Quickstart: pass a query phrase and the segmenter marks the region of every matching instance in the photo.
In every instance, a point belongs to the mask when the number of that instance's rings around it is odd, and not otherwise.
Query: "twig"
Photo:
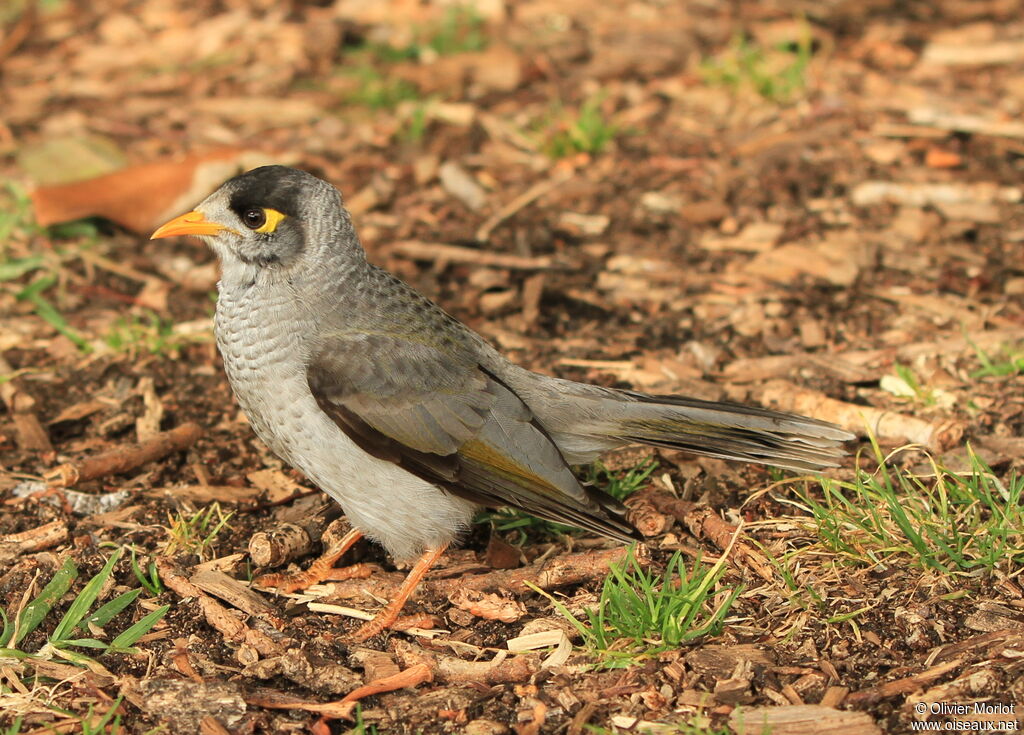
[[[913,692],[933,682],[962,665],[962,660],[956,659],[945,663],[937,665],[916,674],[884,683],[874,687],[849,694],[844,700],[844,704],[855,708],[872,705],[881,700]]]
[[[648,538],[658,536],[668,529],[672,523],[672,516],[659,511],[651,500],[643,493],[633,493],[625,502],[627,509],[627,519],[643,536]]]
[[[0,536],[0,562],[5,563],[24,553],[39,551],[53,547],[68,539],[68,526],[62,521],[54,521],[23,532]]]
[[[256,592],[239,581],[219,571],[207,569],[197,571],[190,576],[189,581],[203,591],[250,615],[266,621],[279,630],[287,628],[287,623],[277,616],[275,608]]]
[[[415,260],[464,263],[487,267],[506,268],[512,270],[571,270],[576,267],[570,263],[558,263],[550,256],[523,256],[511,254],[497,253],[449,244],[408,240],[395,243],[389,249],[391,254]]]
[[[263,568],[280,566],[292,560],[312,552],[314,542],[304,528],[292,523],[281,523],[272,531],[255,533],[250,539],[248,549],[251,559],[255,565]]]
[[[726,550],[731,543],[739,560],[766,581],[772,581],[774,576],[766,559],[746,543],[737,539],[738,527],[725,521],[709,508],[676,498],[664,492],[649,488],[635,493],[645,501],[649,501],[658,511],[671,515],[688,528],[698,538],[707,537],[720,549]]]
[[[397,690],[401,688],[414,687],[433,680],[433,675],[430,667],[425,664],[416,664],[395,674],[378,679],[354,690],[344,697],[340,702],[352,704],[353,710],[357,701],[366,697]]]
[[[908,116],[910,123],[958,132],[1012,138],[1024,138],[1024,124],[1015,120],[1002,120],[989,118],[977,115],[959,114],[938,109],[926,108],[917,108],[909,111]],[[1018,48],[1024,48],[1023,44]]]
[[[6,37],[0,43],[0,64],[16,51],[30,34],[37,17],[37,1],[33,1],[26,4],[19,19]]]
[[[340,701],[323,703],[309,702],[275,690],[262,689],[252,693],[245,698],[248,704],[269,709],[282,709],[287,710],[298,709],[319,713],[326,719],[349,719],[359,700],[368,696],[394,691],[398,689],[417,686],[422,683],[431,681],[433,677],[429,667],[424,664],[418,664],[398,673],[369,683],[358,688],[348,694]]]
[[[1020,339],[1020,329],[978,331],[968,336],[956,336],[934,341],[920,342],[878,349],[851,350],[829,355],[807,352],[742,359],[732,362],[723,369],[722,376],[730,382],[757,382],[772,378],[783,378],[808,369],[835,376],[844,381],[857,383],[873,381],[892,371],[893,362],[913,363],[919,356],[969,352],[975,347],[982,350],[994,350],[1007,343]]]
[[[1024,634],[1019,630],[1007,628],[982,634],[954,643],[946,644],[932,649],[925,661],[925,665],[932,665],[937,661],[941,661],[970,652],[977,652],[983,649],[1004,648],[1009,639],[1015,639],[1014,645],[1019,644],[1024,638]],[[988,650],[984,655],[991,658],[995,656],[995,651]]]
[[[448,595],[458,589],[485,591],[499,588],[511,590],[516,593],[525,593],[531,591],[525,582],[529,582],[544,590],[580,584],[597,579],[602,579],[609,573],[611,566],[624,560],[628,552],[627,548],[619,547],[611,549],[565,554],[541,563],[510,570],[497,570],[486,574],[466,575],[451,579],[428,581],[423,587],[433,592]],[[650,564],[650,557],[644,546],[638,546],[636,554],[636,561],[643,566]]]
[[[488,241],[493,230],[504,221],[537,199],[572,179],[573,169],[559,168],[550,179],[536,183],[499,210],[479,227],[475,236],[477,242],[484,243]]]
[[[612,549],[566,554],[544,562],[510,570],[497,570],[482,574],[466,574],[448,579],[429,579],[420,584],[420,594],[431,597],[452,595],[456,590],[492,591],[500,588],[519,594],[532,592],[528,582],[544,590],[579,584],[606,577],[612,565],[624,560],[628,552],[627,548],[620,547]],[[370,596],[387,599],[393,597],[401,582],[401,575],[376,574],[368,580],[341,582],[333,582],[326,586],[328,600],[360,600]],[[645,546],[639,545],[635,553],[636,562],[642,566],[650,565],[650,555]]]
[[[965,430],[965,423],[954,420],[933,423],[914,417],[869,406],[857,405],[834,399],[820,392],[803,388],[784,380],[772,380],[754,393],[755,398],[765,406],[809,416],[834,423],[856,433],[864,434],[865,429],[882,438],[903,439],[940,451],[944,450],[958,443]]]
[[[52,485],[58,487],[71,487],[81,482],[97,479],[113,474],[121,474],[174,452],[188,448],[198,440],[202,434],[202,430],[197,424],[189,422],[166,432],[162,432],[146,442],[122,446],[95,456],[86,458],[76,463],[65,463],[45,474],[45,479]]]
[[[407,666],[424,665],[433,673],[437,681],[450,684],[467,683],[479,683],[489,686],[512,683],[519,683],[529,680],[540,668],[537,657],[529,655],[508,656],[507,652],[501,651],[490,661],[466,661],[456,657],[428,651],[421,647],[398,638],[393,638],[391,645],[392,649],[400,663]]]

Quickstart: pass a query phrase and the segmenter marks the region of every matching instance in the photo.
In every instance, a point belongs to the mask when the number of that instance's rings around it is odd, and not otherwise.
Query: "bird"
[[[642,538],[626,519],[623,504],[597,488],[581,483],[572,467],[593,463],[605,451],[635,443],[802,471],[838,466],[853,435],[831,423],[752,406],[596,386],[536,373],[511,362],[482,337],[414,289],[368,259],[338,188],[306,171],[277,165],[259,167],[231,178],[193,209],[156,229],[152,239],[189,235],[205,241],[221,261],[214,333],[232,391],[259,439],[341,505],[353,528],[316,563],[326,569],[362,536],[381,544],[396,561],[415,561],[402,587],[388,605],[351,636],[363,641],[391,627],[419,581],[466,529],[480,507],[517,507],[538,518],[565,523],[626,543]]]

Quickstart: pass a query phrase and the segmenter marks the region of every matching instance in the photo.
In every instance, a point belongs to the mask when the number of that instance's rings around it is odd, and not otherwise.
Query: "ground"
[[[0,194],[0,575],[0,724],[8,732],[404,733],[763,732],[909,732],[914,724],[1019,730],[1024,689],[1023,509],[1024,217],[1024,23],[1016,1],[889,3],[558,1],[319,3],[24,0],[0,7],[0,167],[8,184]],[[258,161],[290,162],[330,180],[343,191],[371,260],[391,269],[526,366],[552,375],[641,390],[756,403],[834,421],[859,435],[842,467],[808,476],[658,450],[618,452],[582,475],[623,495],[647,541],[634,549],[514,515],[489,513],[441,561],[407,609],[421,627],[351,645],[343,636],[392,594],[403,575],[378,547],[360,543],[347,560],[377,571],[284,597],[258,584],[253,534],[291,532],[302,544],[283,568],[307,568],[337,510],[256,439],[232,398],[211,337],[217,264],[198,241],[147,239],[159,223],[186,210],[232,172]]]

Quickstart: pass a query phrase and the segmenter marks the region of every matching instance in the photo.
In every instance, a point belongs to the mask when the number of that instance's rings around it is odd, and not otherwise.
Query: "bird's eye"
[[[258,208],[250,208],[245,211],[242,216],[242,220],[246,227],[250,229],[255,230],[263,226],[266,222],[267,218],[265,210]]]

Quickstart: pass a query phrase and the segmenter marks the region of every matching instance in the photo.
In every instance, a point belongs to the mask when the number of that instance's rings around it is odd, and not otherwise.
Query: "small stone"
[[[677,195],[666,194],[662,192],[650,191],[641,195],[640,200],[641,205],[650,211],[656,213],[670,213],[679,211],[683,204],[682,198]]]
[[[487,198],[486,193],[472,176],[456,163],[449,161],[440,166],[439,172],[441,183],[445,191],[463,203],[470,209],[475,211],[481,209],[486,203]]]
[[[724,202],[716,200],[708,200],[683,205],[680,209],[680,213],[684,220],[692,225],[702,225],[718,223],[725,219],[729,214],[729,208]]]

